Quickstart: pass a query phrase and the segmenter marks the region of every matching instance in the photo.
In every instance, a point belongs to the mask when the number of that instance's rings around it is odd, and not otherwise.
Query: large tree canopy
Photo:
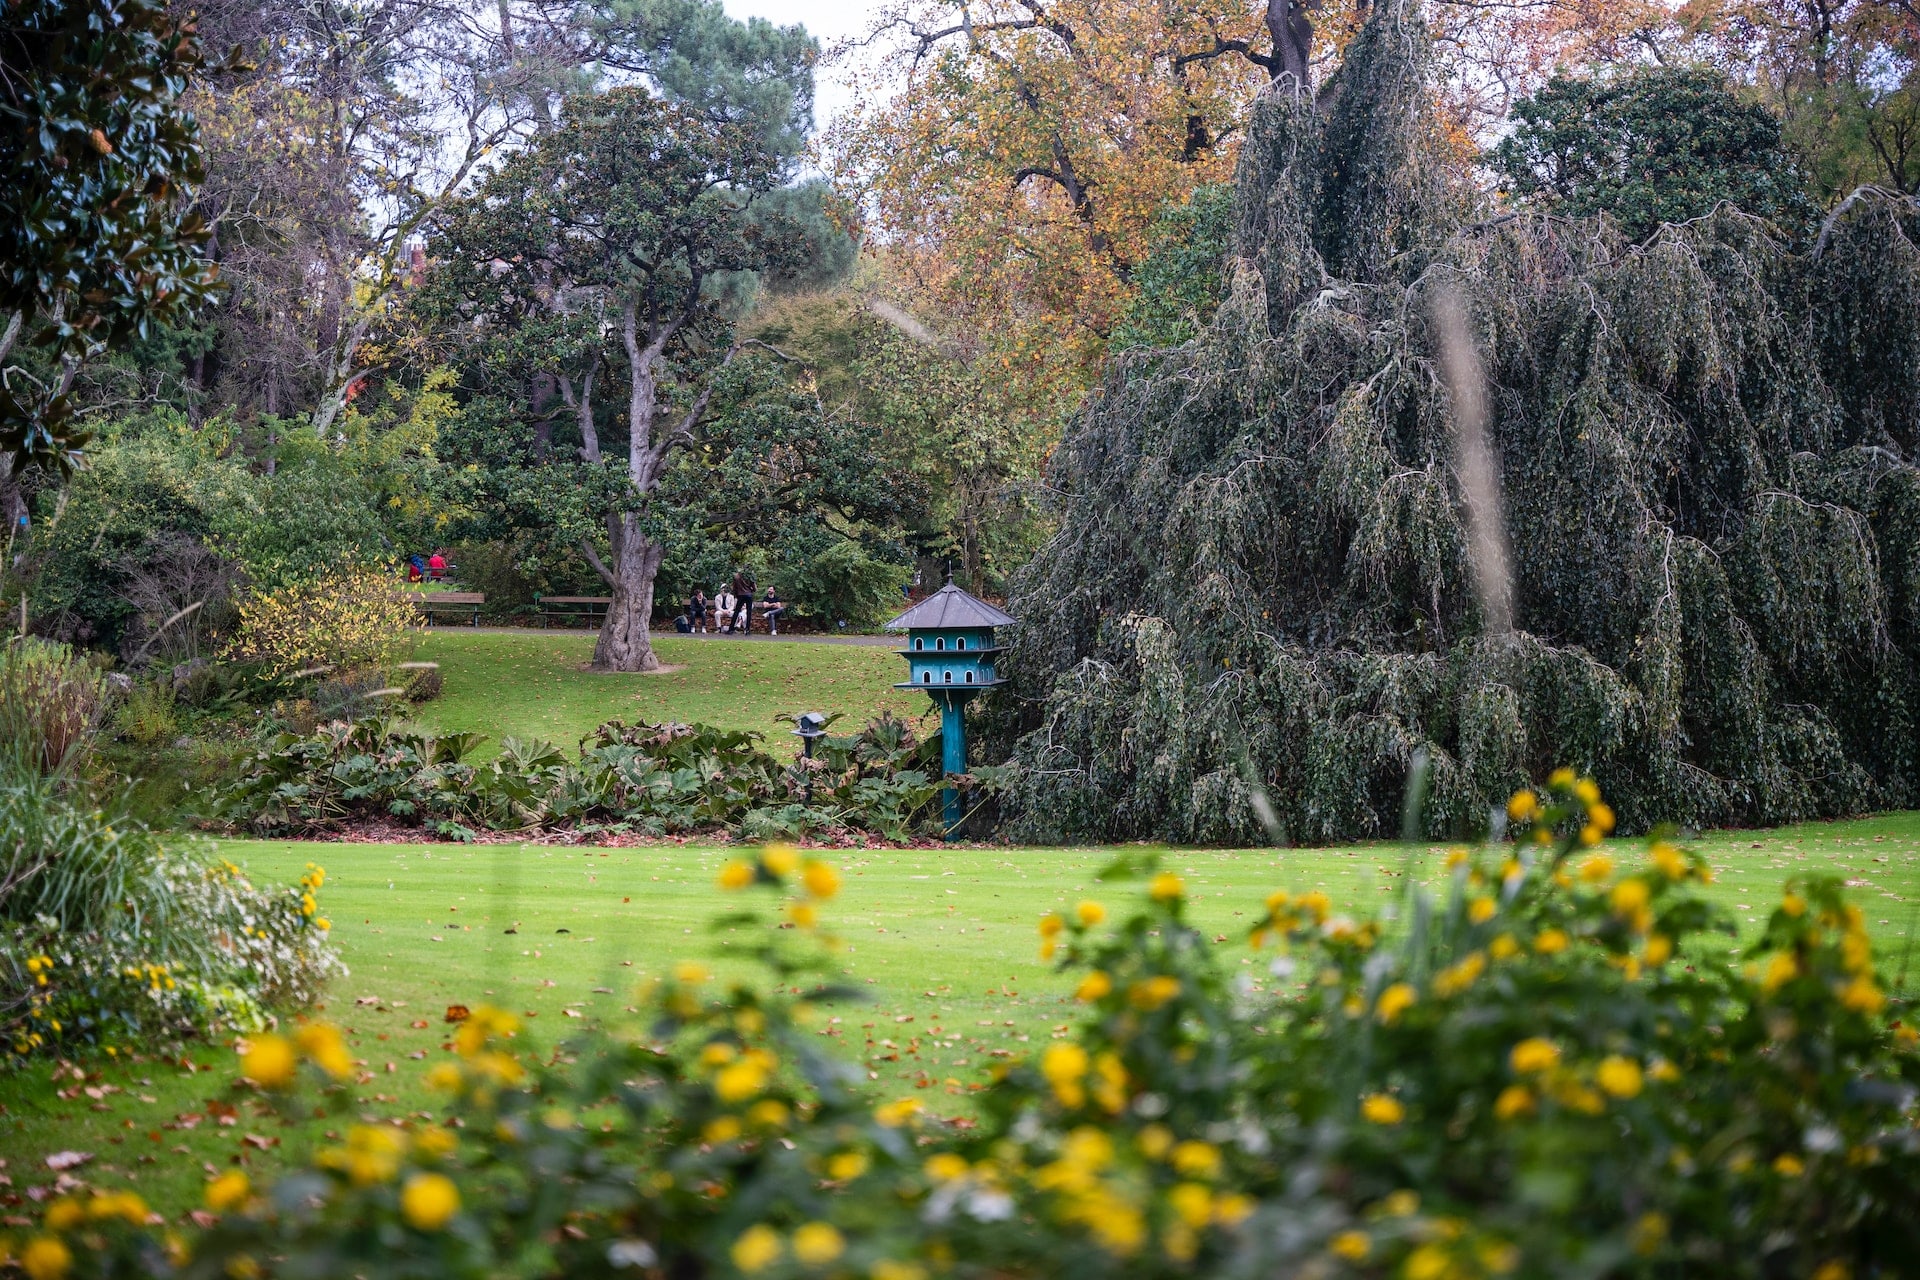
[[[1866,193],[1836,212],[1816,242],[1796,250],[1766,222],[1727,207],[1635,246],[1610,224],[1523,213],[1485,220],[1432,112],[1422,26],[1403,3],[1378,7],[1317,106],[1284,86],[1261,98],[1240,163],[1233,286],[1210,328],[1184,347],[1124,356],[1054,456],[1051,477],[1064,502],[1062,532],[1015,582],[1008,691],[990,701],[998,749],[1023,765],[1011,803],[1024,837],[1318,840],[1393,829],[1413,755],[1432,753],[1431,831],[1476,827],[1513,786],[1562,762],[1588,768],[1617,800],[1623,826],[1669,816],[1696,823],[1763,822],[1920,802],[1920,758],[1911,732],[1920,704],[1920,476],[1908,460],[1920,440],[1920,206]],[[1485,378],[1488,431],[1504,480],[1512,573],[1510,626],[1476,595],[1453,395],[1434,315],[1444,297],[1460,299]]]
[[[1514,108],[1516,126],[1492,151],[1491,158],[1510,192],[1548,210],[1578,217],[1605,212],[1615,218],[1629,238],[1641,241],[1661,225],[1702,216],[1725,200],[1754,215],[1789,223],[1804,222],[1816,213],[1792,160],[1782,149],[1780,121],[1759,104],[1741,100],[1718,73],[1699,68],[1652,68],[1606,80],[1558,77]]]

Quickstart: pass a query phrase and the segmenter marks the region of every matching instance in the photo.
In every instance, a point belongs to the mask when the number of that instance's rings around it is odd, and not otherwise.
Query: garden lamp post
[[[963,709],[966,702],[1000,682],[995,673],[994,656],[1000,651],[994,642],[994,629],[1014,623],[1015,619],[950,583],[886,624],[887,629],[908,632],[907,647],[896,651],[909,661],[909,680],[895,687],[918,689],[926,693],[940,709],[943,750],[943,773],[949,777],[966,772],[967,763]],[[962,817],[957,789],[948,786],[943,793],[943,835],[953,840]]]
[[[826,718],[819,712],[806,712],[798,716],[793,736],[802,737],[804,759],[809,763],[813,758],[815,742],[826,735]],[[812,770],[807,768],[804,792],[805,803],[810,806],[812,801],[813,783]]]

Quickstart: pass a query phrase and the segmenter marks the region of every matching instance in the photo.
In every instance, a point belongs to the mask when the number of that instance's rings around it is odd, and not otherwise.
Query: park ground
[[[84,1064],[83,1078],[43,1063],[0,1080],[0,1156],[16,1190],[50,1180],[44,1159],[58,1150],[89,1153],[83,1172],[97,1185],[132,1185],[170,1217],[193,1207],[208,1173],[236,1165],[270,1172],[358,1120],[406,1119],[437,1106],[422,1078],[447,1052],[446,1007],[492,1001],[521,1016],[530,1043],[548,1048],[588,1020],[629,1017],[637,984],[686,958],[709,962],[722,978],[746,971],[728,958],[747,938],[708,926],[721,906],[714,878],[735,850],[710,842],[607,848],[558,845],[360,844],[218,839],[217,850],[263,881],[292,881],[311,861],[327,868],[322,904],[351,972],[313,1013],[343,1026],[362,1069],[354,1108],[290,1126],[235,1089],[232,1047],[199,1043],[176,1055]],[[1094,896],[1117,908],[1141,892],[1136,884],[1099,882],[1116,849],[960,846],[836,852],[845,882],[824,923],[843,940],[844,975],[870,999],[838,1010],[819,1029],[864,1064],[876,1092],[918,1094],[938,1111],[959,1112],[994,1063],[1025,1053],[1073,1020],[1072,978],[1039,961],[1035,926],[1043,914]],[[912,700],[889,688],[899,660],[881,646],[663,639],[662,659],[682,669],[661,676],[602,676],[583,671],[592,638],[576,633],[443,633],[427,638],[422,656],[441,662],[448,693],[420,717],[432,727],[570,742],[606,718],[698,720],[779,734],[778,711],[839,710],[854,724],[883,708],[917,716]],[[1893,985],[1904,985],[1920,895],[1920,813],[1752,832],[1711,833],[1697,843],[1718,869],[1711,892],[1750,933],[1769,913],[1787,876],[1819,871],[1844,875],[1867,916]],[[1161,850],[1164,864],[1186,878],[1192,911],[1252,985],[1275,981],[1243,939],[1260,902],[1273,888],[1326,890],[1339,910],[1360,915],[1392,904],[1409,876],[1428,882],[1441,876],[1440,848],[1375,844],[1316,850]],[[1635,842],[1619,841],[1618,857],[1635,857]]]

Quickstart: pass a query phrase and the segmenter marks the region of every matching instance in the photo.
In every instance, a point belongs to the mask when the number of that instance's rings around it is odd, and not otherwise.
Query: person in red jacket
[[[446,573],[447,563],[442,551],[436,549],[428,560],[428,575],[431,581],[440,581],[444,579]]]

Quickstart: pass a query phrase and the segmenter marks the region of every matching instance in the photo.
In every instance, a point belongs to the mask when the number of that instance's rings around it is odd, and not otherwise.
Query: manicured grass
[[[679,669],[650,675],[596,674],[585,669],[593,651],[593,633],[577,631],[477,632],[442,627],[426,634],[418,657],[440,663],[446,692],[419,712],[420,723],[442,732],[481,732],[490,737],[480,754],[492,756],[502,737],[540,738],[568,749],[599,724],[610,719],[695,722],[764,732],[777,747],[791,728],[773,717],[810,710],[845,714],[836,729],[850,733],[886,708],[899,716],[919,717],[929,711],[928,699],[891,688],[904,677],[905,663],[885,646],[736,640],[722,636],[656,638],[661,661]]]
[[[95,1153],[85,1172],[101,1184],[130,1183],[172,1216],[192,1205],[209,1166],[269,1171],[361,1117],[399,1117],[435,1107],[420,1078],[444,1054],[446,1005],[494,1000],[525,1016],[529,1042],[549,1046],[582,1018],[624,1016],[637,981],[686,957],[712,960],[725,977],[739,933],[710,934],[705,924],[722,905],[713,878],[732,850],[691,845],[609,849],[538,846],[381,845],[222,841],[220,851],[262,879],[291,880],[312,860],[330,872],[321,900],[352,970],[320,1013],[346,1027],[370,1077],[352,1114],[286,1127],[245,1096],[230,1094],[234,1057],[226,1046],[198,1046],[181,1065],[151,1060],[102,1068],[99,1081],[125,1089],[94,1101],[43,1064],[0,1082],[0,1146],[17,1187],[48,1180],[43,1157],[62,1148]],[[1095,895],[1119,909],[1138,888],[1095,883],[1116,850],[954,847],[838,854],[846,884],[827,921],[846,941],[846,972],[873,997],[825,1028],[865,1061],[877,1092],[924,1090],[947,1109],[964,1107],[964,1093],[1002,1053],[1024,1054],[1074,1017],[1069,980],[1038,961],[1034,926],[1041,914]],[[1711,893],[1745,921],[1764,920],[1786,875],[1823,868],[1846,874],[1894,974],[1914,924],[1912,904],[1920,891],[1920,814],[1711,837],[1701,842],[1720,871]],[[1186,876],[1195,919],[1226,942],[1228,961],[1258,983],[1269,977],[1238,939],[1266,891],[1324,888],[1342,911],[1365,911],[1390,901],[1407,869],[1427,879],[1439,874],[1438,849],[1409,861],[1398,846],[1376,845],[1329,850],[1171,851],[1166,864]],[[241,1103],[235,1123],[224,1126],[205,1112],[207,1100],[227,1096]],[[1637,858],[1638,843],[1620,842],[1617,857]]]

